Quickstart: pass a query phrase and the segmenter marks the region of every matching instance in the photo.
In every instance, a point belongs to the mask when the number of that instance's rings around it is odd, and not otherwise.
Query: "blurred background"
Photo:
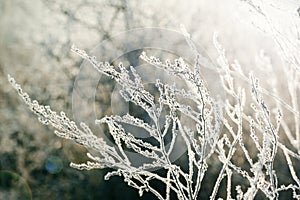
[[[154,27],[166,28],[180,31],[180,24],[184,25],[194,41],[202,47],[213,61],[217,58],[217,53],[213,45],[212,39],[214,31],[218,32],[220,41],[227,51],[227,56],[230,61],[238,59],[246,72],[253,69],[255,65],[255,58],[262,48],[272,59],[272,65],[271,72],[263,69],[258,73],[265,82],[274,81],[265,79],[266,75],[270,78],[270,73],[278,72],[277,68],[281,63],[276,52],[275,44],[268,34],[251,25],[247,11],[238,0],[213,0],[209,1],[201,0],[170,0],[166,1],[152,0],[139,1],[119,0],[74,0],[70,1],[60,0],[1,0],[0,5],[0,199],[125,199],[138,199],[138,192],[126,185],[119,176],[107,181],[102,180],[106,170],[79,171],[69,167],[69,162],[84,162],[86,158],[86,149],[63,139],[56,137],[51,129],[40,124],[34,115],[29,112],[7,81],[7,74],[11,74],[31,96],[42,104],[51,105],[54,110],[59,111],[64,110],[72,119],[72,94],[75,78],[79,71],[82,59],[70,51],[72,44],[89,52],[98,44],[105,40],[114,45],[113,36],[121,32],[135,28]],[[108,83],[97,99],[100,105],[97,111],[99,116],[111,113],[109,96],[113,87]],[[294,11],[294,1],[287,1],[292,6],[285,9]],[[142,199],[153,199],[152,194],[145,194]]]

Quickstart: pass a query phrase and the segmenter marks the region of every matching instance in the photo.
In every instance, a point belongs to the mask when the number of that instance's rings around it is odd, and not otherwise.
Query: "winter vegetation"
[[[8,80],[26,105],[38,118],[41,123],[50,127],[58,137],[71,141],[87,150],[84,162],[71,161],[70,167],[81,170],[108,170],[103,179],[108,180],[118,176],[130,187],[134,188],[139,196],[146,199],[214,199],[300,199],[300,104],[300,44],[299,33],[300,17],[299,10],[293,2],[245,0],[239,2],[242,12],[246,10],[252,15],[240,16],[247,22],[271,38],[276,46],[276,59],[274,59],[263,51],[259,51],[256,57],[252,58],[253,63],[241,63],[236,59],[231,59],[222,44],[222,36],[215,33],[212,37],[212,44],[217,52],[216,63],[200,51],[188,31],[182,27],[182,33],[194,57],[194,63],[187,62],[183,56],[171,60],[152,55],[153,51],[145,48],[139,57],[142,63],[165,72],[169,79],[176,80],[172,85],[158,78],[151,88],[144,82],[142,74],[136,70],[136,66],[119,62],[107,62],[75,46],[71,47],[71,52],[84,60],[95,70],[120,86],[120,96],[135,109],[131,112],[116,116],[110,112],[102,112],[99,118],[95,120],[95,124],[102,128],[105,139],[85,122],[78,123],[63,112],[57,112],[46,104],[38,102],[24,91],[14,78],[9,75]],[[221,90],[226,95],[216,95],[212,92],[205,76],[204,70],[210,70],[217,74]],[[133,131],[143,132],[148,137],[138,137]],[[184,149],[182,155],[178,155],[178,148]]]

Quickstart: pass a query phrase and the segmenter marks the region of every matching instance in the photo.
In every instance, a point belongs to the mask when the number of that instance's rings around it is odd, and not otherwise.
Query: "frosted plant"
[[[218,66],[212,65],[195,47],[188,34],[184,32],[187,41],[196,56],[194,65],[187,64],[183,58],[163,62],[142,52],[141,59],[153,66],[164,70],[171,76],[175,76],[184,82],[185,86],[181,88],[178,83],[171,85],[158,80],[155,85],[158,95],[146,90],[142,79],[133,67],[126,67],[121,63],[117,66],[99,62],[93,57],[74,47],[71,50],[86,60],[99,72],[115,80],[122,88],[120,93],[123,98],[145,111],[152,124],[130,114],[106,116],[94,122],[100,126],[106,125],[115,145],[110,144],[95,133],[83,122],[79,126],[62,112],[58,114],[48,106],[40,105],[36,100],[32,100],[9,75],[9,80],[27,105],[38,117],[41,123],[52,126],[59,137],[70,139],[91,151],[87,155],[90,161],[81,164],[71,163],[72,167],[81,170],[109,168],[113,170],[106,175],[105,179],[115,176],[121,176],[128,185],[138,190],[141,197],[146,191],[152,193],[159,199],[197,199],[209,196],[212,199],[222,198],[231,199],[259,199],[300,198],[299,161],[300,138],[299,101],[300,86],[299,81],[299,14],[287,12],[293,25],[288,30],[274,19],[273,10],[280,12],[291,9],[287,8],[283,9],[270,1],[255,1],[247,0],[245,5],[249,6],[258,20],[254,20],[254,25],[272,36],[278,47],[284,65],[281,69],[284,73],[288,96],[276,88],[282,80],[274,78],[269,82],[255,78],[259,72],[245,73],[238,61],[231,62],[226,59],[225,51],[218,41],[217,36],[214,37],[214,43],[219,55]],[[223,89],[228,96],[224,99],[212,96],[201,76],[201,70],[206,67],[214,70],[219,74]],[[259,67],[271,71],[273,64],[267,55],[260,53],[257,63]],[[183,162],[172,161],[171,156],[178,146],[177,141],[186,151],[182,158]],[[148,138],[139,138],[127,129],[129,125],[148,133]],[[127,152],[135,153],[147,159],[147,162],[137,165]],[[162,183],[164,188],[157,184]]]
[[[201,67],[209,64],[204,56],[197,52],[188,34],[185,34],[187,41],[196,54],[195,65],[190,67],[181,57],[173,62],[168,60],[161,62],[158,58],[149,56],[144,51],[140,58],[150,64],[166,71],[169,75],[173,75],[184,81],[186,88],[180,90],[176,84],[170,85],[157,80],[155,85],[159,93],[158,98],[145,89],[141,78],[133,67],[127,68],[121,63],[116,67],[106,63],[98,62],[95,57],[90,56],[78,48],[72,47],[72,51],[79,55],[86,60],[100,73],[113,79],[122,86],[120,93],[125,100],[133,103],[144,110],[154,123],[148,124],[142,119],[133,116],[128,113],[121,116],[112,115],[96,120],[96,124],[107,124],[115,145],[111,146],[102,138],[94,134],[86,124],[81,123],[79,127],[62,112],[58,114],[48,106],[40,105],[36,100],[32,100],[9,75],[9,80],[27,105],[38,117],[41,123],[54,127],[56,136],[72,140],[91,151],[87,155],[90,161],[81,164],[71,163],[71,167],[81,170],[112,168],[111,172],[107,173],[105,179],[115,176],[121,176],[128,185],[138,190],[141,197],[146,192],[151,192],[159,199],[170,199],[176,197],[180,199],[198,199],[201,192],[210,192],[210,199],[215,199],[219,196],[223,196],[221,186],[226,177],[226,195],[227,199],[235,198],[240,199],[253,199],[260,193],[270,199],[278,199],[281,192],[292,190],[293,198],[299,198],[300,181],[297,175],[292,159],[300,160],[299,154],[295,153],[279,141],[279,136],[282,113],[278,108],[274,113],[267,105],[263,95],[265,90],[259,84],[253,73],[246,77],[237,61],[231,65],[226,58],[225,51],[214,36],[214,44],[219,54],[218,65],[215,69],[219,73],[224,89],[228,95],[227,99],[215,99],[210,93],[201,77]],[[279,150],[283,152],[291,177],[289,184],[281,184],[276,172],[275,163]],[[178,137],[182,137],[182,145],[186,150],[186,167],[170,160]],[[214,166],[219,166],[216,179],[214,185],[207,191],[202,187],[205,183],[205,175]],[[137,127],[147,132],[149,137],[147,140],[135,137],[133,133],[127,130],[126,125]],[[131,160],[127,153],[128,149],[150,160],[137,166],[135,160]],[[250,89],[237,85],[237,79],[234,74],[247,80]],[[156,180],[164,184],[164,191],[156,185]],[[233,176],[239,176],[243,184],[237,183]],[[247,99],[246,91],[251,91],[252,99]],[[193,122],[187,126],[183,119]],[[251,114],[246,111],[250,106],[252,110]],[[237,163],[240,159],[245,159],[241,164]],[[166,145],[168,137],[171,145]],[[163,169],[163,173],[155,170]],[[234,158],[238,153],[240,158]]]

